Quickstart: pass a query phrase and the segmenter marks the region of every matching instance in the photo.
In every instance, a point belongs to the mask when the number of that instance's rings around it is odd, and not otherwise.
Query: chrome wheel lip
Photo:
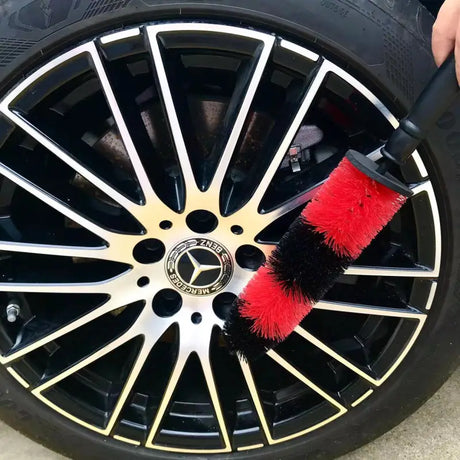
[[[158,235],[158,223],[166,219],[173,221],[173,228],[164,233],[167,249],[184,240],[185,217],[191,210],[201,209],[204,197],[208,200],[207,209],[219,216],[219,227],[210,237],[226,246],[233,254],[242,241],[242,236],[231,234],[230,227],[250,220],[255,228],[249,232],[245,226],[244,239],[254,244],[254,239],[261,229],[284,213],[308,201],[312,190],[277,210],[261,215],[258,208],[265,189],[259,189],[241,211],[222,217],[218,198],[220,187],[259,82],[276,38],[262,32],[216,24],[180,22],[145,26],[145,33],[148,38],[155,63],[170,125],[175,133],[174,139],[187,185],[187,200],[184,212],[178,215],[162,203],[149,184],[127,126],[119,109],[94,41],[83,44],[46,65],[15,88],[0,104],[0,112],[80,173],[85,174],[103,190],[107,185],[66,156],[44,136],[36,131],[18,114],[9,109],[15,99],[33,83],[61,63],[79,53],[88,53],[92,58],[125,145],[143,189],[145,203],[138,204],[118,193],[110,192],[112,198],[130,211],[147,229],[144,235],[118,235],[101,228],[54,201],[0,163],[0,173],[56,209],[95,233],[109,244],[103,247],[86,251],[84,257],[93,257],[121,260],[132,267],[129,271],[105,283],[96,283],[85,288],[89,292],[105,292],[119,299],[116,304],[126,304],[138,299],[142,288],[133,290],[137,279],[145,275],[155,280],[155,287],[170,286],[160,262],[156,268],[141,266],[133,259],[132,247],[150,235]],[[156,36],[161,32],[204,31],[217,33],[235,34],[259,41],[264,45],[257,67],[214,178],[205,194],[197,188],[179,123]],[[209,307],[209,300],[185,295],[188,301],[175,318],[158,318],[147,307],[129,331],[103,350],[107,353],[129,340],[140,335],[144,337],[143,345],[120,398],[120,402],[105,429],[100,429],[64,411],[49,401],[43,394],[46,389],[69,375],[68,371],[32,390],[33,394],[61,414],[90,429],[105,435],[110,434],[129,394],[130,389],[157,339],[174,323],[181,324],[181,343],[189,346],[180,352],[164,397],[144,447],[175,452],[218,453],[230,452],[232,448],[209,358],[209,339],[213,328],[222,324]],[[178,379],[191,350],[199,355],[225,445],[224,449],[194,450],[155,445],[153,441]],[[333,73],[346,80],[377,107],[394,127],[398,122],[369,90],[343,70],[316,54],[293,43],[282,40],[279,45],[310,60],[321,63],[312,85],[292,126],[263,180],[268,186],[326,75]],[[265,416],[250,367],[247,363],[241,362],[242,370],[245,377],[268,444],[281,443],[315,430],[350,410],[303,375],[276,352],[270,352],[269,357],[337,408],[337,413],[325,421],[284,438],[273,438]],[[431,271],[388,268],[352,267],[347,274],[370,276],[377,275],[434,279],[438,277],[441,264],[441,231],[439,213],[433,188],[428,179],[414,186],[415,195],[426,193],[430,201],[435,228],[436,242],[435,263]],[[414,343],[426,320],[426,314],[407,311],[397,311],[386,308],[378,310],[378,315],[416,319],[419,323],[410,341],[388,372],[377,380],[355,366],[352,370],[376,387],[381,386],[401,362]],[[19,252],[64,255],[72,254],[73,248],[16,243],[13,250]],[[376,314],[371,307],[324,301],[318,304],[317,309]],[[240,292],[252,275],[235,265],[235,273],[227,288],[232,291]],[[100,43],[107,44],[133,37],[143,33],[140,27],[100,37]],[[347,361],[299,326],[296,333],[339,360]],[[29,384],[14,370],[13,364],[19,353],[0,357],[0,361],[23,387]],[[199,326],[203,339],[196,343],[196,326],[190,327],[190,315],[196,311],[209,311]],[[101,354],[97,352],[70,369],[74,372],[99,358]],[[433,280],[425,309],[429,311],[435,295],[437,283]],[[427,178],[428,174],[420,157],[417,153],[414,160],[422,177]],[[3,284],[0,289],[27,293],[28,287],[24,285],[10,286]],[[352,403],[353,408],[371,395],[373,390],[369,390]],[[75,286],[55,286],[56,292],[69,292]],[[116,306],[109,299],[101,311],[109,312]],[[0,248],[11,251],[13,245],[0,242]],[[267,255],[271,249],[269,245],[258,245]],[[130,443],[138,442],[117,435],[117,439]],[[159,207],[161,212],[152,213],[158,217],[153,219],[151,210]],[[153,294],[146,297],[146,305],[152,302]],[[189,238],[200,238],[199,234],[190,234]]]

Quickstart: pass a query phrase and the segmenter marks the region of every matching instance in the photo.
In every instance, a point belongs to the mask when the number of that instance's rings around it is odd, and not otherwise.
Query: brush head
[[[290,227],[264,265],[259,270],[235,302],[224,329],[230,349],[245,358],[257,357],[287,338],[287,337],[333,285],[337,279],[371,242],[406,201],[406,197],[367,176],[356,167],[345,157],[316,195]]]
[[[285,291],[280,283],[274,277],[268,265],[260,268],[243,292],[234,304],[230,315],[226,322],[224,329],[231,350],[244,357],[257,357],[287,337],[311,309],[310,302],[296,292],[292,293]]]
[[[338,254],[351,257],[352,260],[358,258],[361,253],[392,218],[406,201],[406,197],[369,177],[355,167],[348,159],[344,158],[328,179],[314,198],[307,206],[301,214],[314,229],[323,236],[326,244]]]

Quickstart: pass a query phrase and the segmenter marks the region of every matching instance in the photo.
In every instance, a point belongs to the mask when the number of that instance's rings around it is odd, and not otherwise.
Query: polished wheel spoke
[[[250,82],[245,93],[236,118],[229,138],[221,157],[211,185],[209,191],[214,198],[218,198],[222,185],[236,146],[239,139],[247,116],[255,95],[275,42],[275,37],[262,38],[263,45],[261,50],[256,58],[257,63],[250,76]]]
[[[84,258],[104,260],[117,260],[117,254],[110,248],[105,246],[97,247],[60,246],[58,245],[43,244],[27,243],[20,243],[5,241],[0,241],[0,251],[34,254],[53,256],[57,256],[77,258]]]
[[[209,346],[205,354],[201,354],[199,355],[207,386],[209,392],[220,430],[225,446],[223,450],[227,452],[231,452],[231,446],[225,421],[213,373],[209,357]]]
[[[357,304],[353,303],[330,301],[322,300],[317,303],[314,308],[318,310],[323,310],[347,313],[353,313],[369,315],[387,316],[391,317],[423,320],[426,318],[426,314],[422,313],[414,308],[394,308]]]
[[[277,219],[302,206],[306,206],[308,202],[312,200],[321,187],[327,179],[326,177],[324,180],[315,184],[303,193],[300,195],[295,197],[271,211],[264,213],[258,213],[256,217],[258,226],[258,232],[262,231],[265,227]],[[380,147],[366,156],[374,161],[376,161],[381,158]]]
[[[122,305],[111,300],[109,300],[90,312],[51,333],[36,341],[10,354],[0,357],[0,363],[5,364],[10,363],[24,357],[33,351],[80,328],[85,325],[118,308]]]
[[[271,434],[268,422],[265,415],[261,402],[250,367],[244,360],[240,360],[240,364],[254,405],[260,421],[263,430],[269,444],[274,444],[286,441],[305,434],[314,430],[342,415],[347,411],[346,407],[306,377],[277,353],[272,350],[266,354],[282,368],[322,397],[326,401],[337,409],[336,413],[326,421],[317,424],[307,428],[296,434],[280,438],[274,439]]]
[[[155,26],[147,27],[147,33],[151,52],[156,74],[158,79],[159,90],[161,94],[169,124],[182,173],[187,189],[187,195],[195,192],[198,190],[189,157],[176,111],[163,60],[158,41],[158,36],[159,30]]]
[[[269,424],[265,415],[263,408],[257,389],[251,369],[247,361],[241,358],[239,360],[240,364],[245,380],[247,386],[249,390],[252,401],[257,413],[262,429],[266,439],[269,444],[273,444],[274,442],[270,431]]]
[[[123,195],[85,166],[74,158],[70,153],[66,151],[43,133],[18,114],[4,109],[4,114],[19,127],[44,147],[55,155],[61,160],[78,173],[90,182],[105,194],[135,216],[140,205],[138,205]]]
[[[106,241],[111,242],[116,236],[114,233],[103,228],[74,210],[55,197],[36,185],[4,165],[0,163],[0,173],[11,181],[37,198],[57,211],[80,225]]]
[[[277,219],[302,206],[304,206],[316,195],[324,181],[322,183],[316,184],[304,193],[292,199],[273,210],[266,213],[258,213],[254,218],[256,224],[254,232],[256,235],[266,228],[270,224]]]
[[[243,209],[250,209],[252,213],[257,213],[259,205],[267,190],[273,178],[288,150],[304,118],[312,104],[326,76],[329,71],[329,67],[327,61],[323,61],[318,68],[315,75],[308,88],[301,105],[291,125],[282,142],[253,195]]]
[[[345,274],[352,276],[362,276],[418,278],[436,278],[439,276],[440,260],[440,254],[438,250],[435,260],[434,267],[430,268],[421,266],[414,268],[393,267],[383,266],[369,266],[353,265],[346,270]],[[323,182],[317,184],[301,195],[288,202],[268,213],[262,214],[258,213],[254,218],[256,231],[254,233],[258,233],[275,220],[281,217],[303,205],[306,205],[315,195],[323,183]],[[433,188],[430,181],[425,181],[418,184],[414,184],[411,188],[413,192],[413,198],[426,192],[431,202],[432,208],[435,215],[439,215]],[[441,230],[438,219],[434,219],[435,233],[435,238],[438,245],[440,245],[441,236],[440,235]],[[260,246],[267,257],[276,246],[272,244],[265,244]],[[378,149],[367,156],[377,161],[381,156]]]
[[[144,337],[144,341],[135,361],[121,393],[117,401],[107,426],[106,429],[106,433],[109,434],[115,425],[120,414],[126,403],[126,401],[130,394],[147,360],[150,352],[167,328],[169,324],[165,322],[153,329],[152,333]]]
[[[317,347],[322,351],[348,368],[354,372],[361,377],[375,385],[379,385],[379,380],[373,377],[367,373],[347,359],[329,347],[323,342],[300,326],[295,329],[295,332],[313,345]]]
[[[95,282],[70,283],[41,283],[19,282],[14,282],[0,283],[0,292],[13,292],[36,293],[77,293],[81,294],[100,293],[111,293],[118,283],[119,276],[107,280]]]
[[[34,395],[39,395],[49,388],[55,385],[64,379],[87,366],[92,363],[125,344],[136,336],[136,332],[131,328],[119,337],[102,347],[84,359],[72,365],[55,376],[38,385],[33,391]]]
[[[356,265],[348,268],[345,273],[346,275],[361,276],[374,276],[381,277],[379,276],[392,277],[429,278],[436,278],[439,274],[437,271],[424,268],[415,268],[417,269],[404,268],[361,266]]]
[[[125,405],[126,401],[132,390],[138,378],[149,355],[151,348],[150,346],[144,343],[140,351],[130,372],[129,376],[117,401],[115,407],[105,430],[108,435],[112,430],[115,425],[120,414]]]
[[[289,373],[295,377],[314,391],[331,404],[337,408],[339,412],[333,417],[337,417],[348,410],[338,401],[306,377],[287,361],[274,351],[271,350],[266,354],[280,366]]]
[[[173,394],[176,388],[190,353],[181,350],[178,355],[176,362],[173,369],[156,414],[146,442],[146,447],[156,447],[153,442],[162,421],[165,413],[170,403]]]
[[[149,179],[140,159],[137,151],[115,96],[101,58],[94,42],[89,45],[88,51],[94,63],[94,67],[106,97],[106,99],[114,118],[124,145],[129,157],[144,196],[146,203],[149,207],[156,206],[154,207],[166,208],[156,194],[153,189]]]

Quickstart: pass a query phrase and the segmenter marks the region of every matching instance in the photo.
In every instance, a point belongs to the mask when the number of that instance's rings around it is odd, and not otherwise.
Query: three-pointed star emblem
[[[189,283],[193,285],[194,281],[199,277],[201,273],[213,270],[218,270],[222,269],[220,264],[214,265],[200,264],[198,260],[191,254],[191,251],[188,251],[186,254],[192,264],[194,268],[192,275],[189,281]]]

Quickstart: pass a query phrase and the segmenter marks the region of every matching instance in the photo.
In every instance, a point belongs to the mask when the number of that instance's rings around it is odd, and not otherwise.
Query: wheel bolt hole
[[[202,321],[202,315],[200,313],[196,312],[191,315],[191,320],[193,324],[200,324]]]
[[[172,228],[173,224],[172,222],[168,220],[163,220],[165,221],[160,222],[159,227],[164,230],[168,230]]]
[[[208,211],[204,210],[197,210],[192,212],[187,216],[186,221],[188,227],[193,231],[197,233],[210,233],[216,228],[218,224],[218,220],[216,216],[212,213]]]
[[[214,312],[220,319],[225,320],[227,319],[230,313],[233,303],[237,297],[235,294],[229,292],[225,292],[216,296],[213,301],[213,308]]]
[[[147,239],[138,243],[135,247],[133,251],[133,255],[136,261],[143,264],[150,264],[155,263],[161,260],[164,255],[166,250],[164,244],[160,240],[156,239]]]
[[[149,278],[144,276],[138,279],[137,284],[139,287],[143,287],[147,286],[150,282]]]
[[[236,250],[235,258],[238,264],[243,268],[248,270],[255,271],[264,264],[266,259],[264,254],[261,250],[254,246],[250,245],[243,245]]]
[[[242,227],[238,225],[235,225],[231,227],[232,234],[239,235],[243,234],[243,230],[244,231]]]
[[[156,294],[152,302],[152,306],[153,310],[158,316],[163,317],[170,317],[177,313],[180,309],[182,305],[182,298],[179,293],[171,289],[163,289]]]

